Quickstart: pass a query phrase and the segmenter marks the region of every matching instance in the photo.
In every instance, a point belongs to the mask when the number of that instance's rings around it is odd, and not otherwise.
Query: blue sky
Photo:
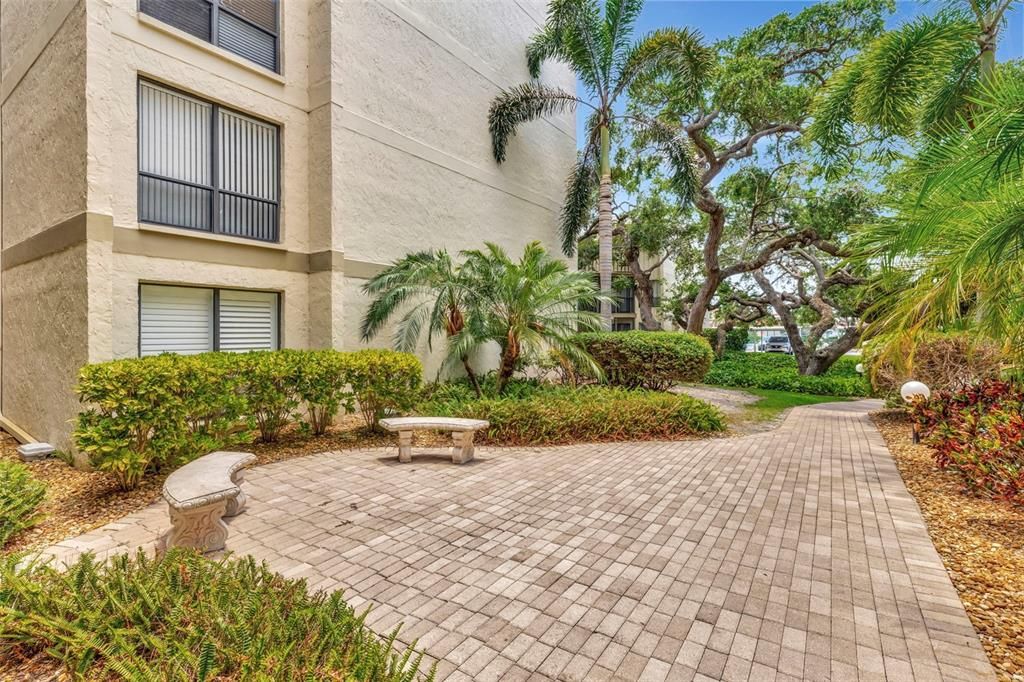
[[[734,36],[783,12],[795,13],[814,3],[795,0],[786,1],[770,0],[648,0],[637,23],[636,35],[641,36],[654,29],[665,26],[690,27],[700,31],[709,43],[730,36]],[[1000,60],[1024,57],[1024,10],[1021,3],[1017,3],[1007,18],[1007,25],[1001,37],[999,56]],[[890,24],[894,26],[923,12],[935,12],[940,4],[936,2],[898,2],[896,13],[890,19]],[[577,115],[577,139],[581,141],[585,139],[582,128],[585,121],[585,113],[582,109]]]

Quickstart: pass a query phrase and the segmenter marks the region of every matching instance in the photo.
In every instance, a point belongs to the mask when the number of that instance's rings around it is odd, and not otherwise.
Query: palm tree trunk
[[[469,362],[468,357],[464,355],[460,358],[462,362],[467,375],[475,391],[478,398],[483,397],[482,391],[476,375]]]
[[[612,258],[613,240],[612,185],[610,171],[610,135],[608,127],[605,125],[600,128],[600,182],[598,208],[598,246],[599,250],[598,263],[599,286],[602,292],[610,292],[612,287]],[[600,309],[603,328],[607,331],[612,330],[612,303],[607,300],[601,300]]]

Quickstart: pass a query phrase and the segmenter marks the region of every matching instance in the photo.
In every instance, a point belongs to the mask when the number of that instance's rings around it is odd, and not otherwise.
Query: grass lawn
[[[809,394],[757,388],[745,388],[741,390],[760,397],[758,401],[746,407],[746,418],[753,421],[767,421],[780,415],[783,411],[792,407],[850,400],[843,397]]]

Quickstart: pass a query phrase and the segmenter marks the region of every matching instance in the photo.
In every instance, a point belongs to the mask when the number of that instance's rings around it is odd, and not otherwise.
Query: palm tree
[[[882,35],[834,74],[823,94],[815,103],[810,135],[830,157],[851,146],[853,126],[862,126],[875,132],[880,139],[941,133],[966,118],[972,106],[971,99],[990,83],[997,71],[996,49],[1007,11],[1016,0],[955,0],[948,8],[936,16],[923,17]]]
[[[487,242],[485,249],[462,252],[466,259],[463,269],[474,283],[480,298],[480,315],[451,341],[452,355],[465,356],[488,342],[496,342],[501,352],[497,377],[497,390],[501,393],[524,357],[534,356],[552,349],[577,366],[596,375],[601,372],[592,359],[573,338],[579,331],[591,331],[601,328],[600,316],[585,309],[609,298],[596,291],[591,277],[585,272],[571,271],[563,261],[551,257],[537,241],[527,245],[519,261],[513,261],[502,248]]]
[[[587,142],[568,178],[560,225],[563,251],[570,256],[591,215],[595,188],[597,192],[598,273],[601,290],[610,292],[612,279],[613,194],[610,165],[611,141],[616,121],[628,118],[616,115],[614,106],[632,86],[660,73],[672,72],[683,90],[689,89],[695,100],[713,64],[712,57],[695,31],[663,28],[633,42],[633,26],[643,6],[643,0],[605,0],[603,17],[598,0],[551,0],[545,25],[526,47],[527,62],[531,77],[538,79],[543,62],[554,59],[568,64],[587,91],[587,98],[533,80],[500,92],[489,109],[489,124],[494,157],[499,164],[506,159],[508,143],[520,125],[533,120],[571,110],[581,105],[591,110],[587,123]],[[688,144],[668,127],[654,120],[631,116],[632,123],[653,143],[662,148],[672,166],[672,185],[684,201],[690,200],[697,184]],[[606,330],[611,328],[611,300],[601,302],[601,319]]]
[[[965,118],[930,139],[900,179],[909,189],[902,194],[890,219],[865,229],[858,240],[862,258],[883,263],[887,277],[882,284],[899,294],[885,297],[869,311],[871,335],[884,336],[893,352],[908,345],[912,348],[919,333],[940,329],[970,328],[1000,341],[1011,340],[1019,356],[1024,354],[1024,160],[1024,79],[1018,68],[1002,66],[977,95],[969,97],[970,126]]]
[[[363,319],[361,326],[361,339],[367,342],[377,335],[400,308],[409,307],[398,322],[393,338],[393,345],[396,350],[414,352],[425,327],[427,331],[427,345],[431,350],[434,337],[442,334],[450,340],[462,331],[473,312],[474,287],[446,250],[429,250],[409,254],[367,281],[362,288],[363,293],[374,297]],[[458,356],[478,396],[481,391],[476,375],[469,361],[469,353]]]

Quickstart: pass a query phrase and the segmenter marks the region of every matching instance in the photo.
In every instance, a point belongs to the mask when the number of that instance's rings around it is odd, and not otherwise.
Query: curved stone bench
[[[206,552],[223,549],[229,531],[222,517],[240,514],[246,504],[246,498],[241,488],[242,470],[257,460],[253,453],[218,451],[199,458],[172,472],[165,481],[162,494],[168,504],[172,527],[164,539],[164,547],[190,547]]]
[[[452,462],[458,464],[466,463],[472,460],[474,455],[474,436],[476,431],[489,427],[489,422],[485,420],[439,417],[399,417],[381,419],[379,424],[390,432],[399,432],[399,462],[412,462],[412,435],[415,430],[438,430],[451,432],[453,437]]]

